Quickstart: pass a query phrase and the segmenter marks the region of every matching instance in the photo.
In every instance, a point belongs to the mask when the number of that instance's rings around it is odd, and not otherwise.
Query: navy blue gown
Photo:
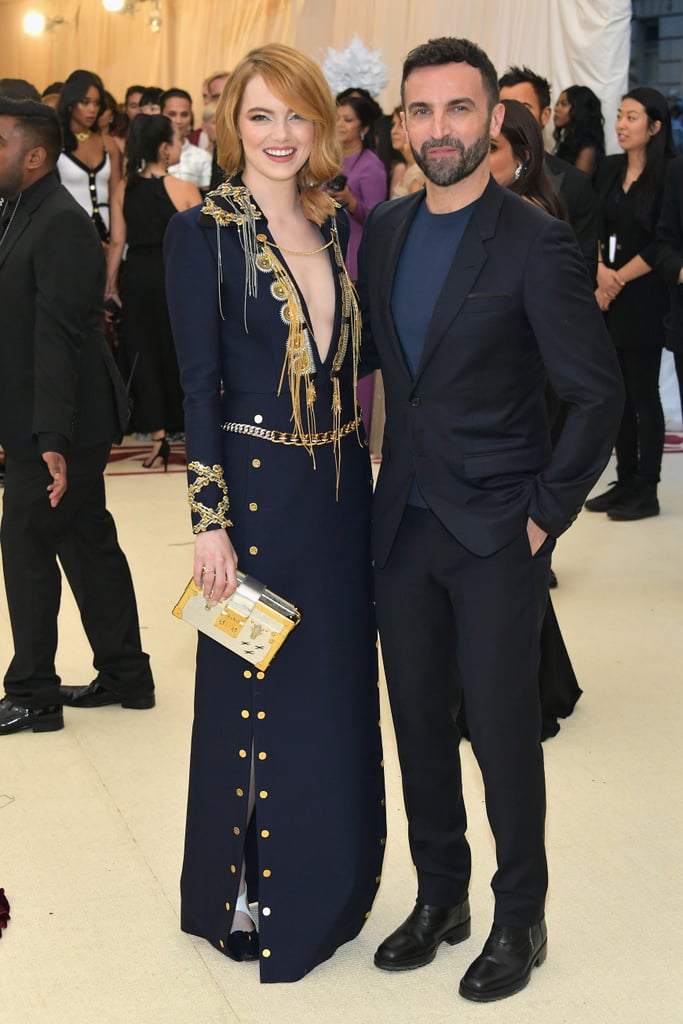
[[[353,428],[341,438],[338,492],[334,443],[308,448],[221,429],[228,422],[293,434],[292,399],[287,381],[279,388],[289,329],[280,286],[261,258],[256,296],[245,293],[245,256],[236,222],[219,222],[196,208],[173,217],[166,236],[167,292],[185,399],[188,466],[212,467],[196,499],[210,511],[193,515],[195,533],[202,515],[208,529],[221,497],[221,468],[229,497],[229,533],[242,568],[300,607],[303,620],[263,674],[212,640],[199,635],[185,852],[181,883],[181,927],[224,951],[237,897],[242,859],[246,852],[249,899],[259,903],[260,977],[265,983],[297,980],[358,934],[370,912],[379,882],[385,842],[383,775],[378,703],[376,638],[369,543],[371,472],[367,447]],[[356,419],[350,342],[340,368],[337,339],[343,327],[339,247],[328,248],[337,288],[336,324],[329,356],[322,364],[314,344],[309,344],[316,433],[322,435]],[[256,781],[256,809],[246,836],[247,799],[252,746]],[[265,218],[258,213],[257,231],[270,240]],[[332,220],[321,227],[326,241],[337,228]],[[341,417],[331,411],[335,392],[341,398]]]

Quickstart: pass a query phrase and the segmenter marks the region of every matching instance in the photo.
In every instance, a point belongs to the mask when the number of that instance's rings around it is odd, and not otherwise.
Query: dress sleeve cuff
[[[209,466],[194,460],[188,466],[188,474],[195,474],[188,487],[188,499],[192,515],[193,532],[197,534],[213,528],[227,528],[233,525],[227,515],[230,505],[227,487],[222,467],[217,464]],[[207,503],[198,501],[198,494],[206,488],[210,489],[205,496]]]

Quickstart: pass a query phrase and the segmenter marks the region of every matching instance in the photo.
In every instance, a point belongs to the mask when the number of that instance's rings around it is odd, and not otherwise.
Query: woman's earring
[[[514,181],[518,181],[524,171],[524,167],[522,163],[520,163],[515,167],[514,177]]]

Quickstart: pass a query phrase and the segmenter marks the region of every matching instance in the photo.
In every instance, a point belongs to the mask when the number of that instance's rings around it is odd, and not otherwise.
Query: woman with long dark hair
[[[101,132],[98,121],[105,108],[105,96],[102,82],[98,75],[84,70],[75,70],[67,79],[62,87],[56,109],[62,125],[64,149],[58,160],[57,168],[63,185],[91,217],[103,242],[109,241],[111,195],[121,179],[121,154],[114,140],[107,134]]]
[[[659,369],[665,338],[664,318],[668,310],[668,289],[654,269],[657,254],[655,235],[661,207],[666,166],[674,155],[669,110],[665,99],[657,90],[637,86],[622,98],[616,121],[617,138],[623,154],[606,157],[596,185],[599,232],[598,270],[596,296],[617,351],[626,389],[626,400],[620,430],[616,441],[617,480],[608,491],[586,502],[589,511],[606,512],[612,520],[636,520],[659,514],[657,487],[660,477],[664,438],[664,417],[659,394]]]
[[[553,133],[556,142],[555,155],[587,173],[590,177],[594,177],[605,154],[604,123],[600,100],[591,89],[585,86],[573,85],[564,90],[558,98],[553,115],[555,128]]]
[[[567,220],[567,211],[563,200],[554,187],[545,167],[543,137],[537,121],[525,105],[518,101],[509,99],[502,101],[505,113],[500,135],[491,140],[490,164],[491,172],[498,183],[539,206],[554,217]]]
[[[160,464],[167,468],[169,452],[166,432],[183,430],[182,399],[178,367],[167,309],[162,244],[167,224],[176,212],[200,204],[201,196],[195,185],[168,175],[168,165],[177,163],[182,143],[177,131],[167,116],[159,115],[138,115],[132,123],[127,145],[127,173],[113,194],[111,240],[107,255],[106,297],[122,306],[120,341],[124,374],[130,374],[135,430],[152,435],[152,448],[142,466],[148,469]],[[127,242],[128,246],[125,271],[119,298],[118,276],[123,250]]]

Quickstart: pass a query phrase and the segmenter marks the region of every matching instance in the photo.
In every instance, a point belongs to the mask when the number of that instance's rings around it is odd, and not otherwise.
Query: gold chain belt
[[[312,445],[322,445],[332,443],[336,440],[355,431],[361,422],[361,416],[341,426],[338,431],[332,430],[299,436],[298,434],[263,428],[255,425],[233,422],[225,422],[221,428],[227,432],[252,436],[276,443],[308,447]]]

